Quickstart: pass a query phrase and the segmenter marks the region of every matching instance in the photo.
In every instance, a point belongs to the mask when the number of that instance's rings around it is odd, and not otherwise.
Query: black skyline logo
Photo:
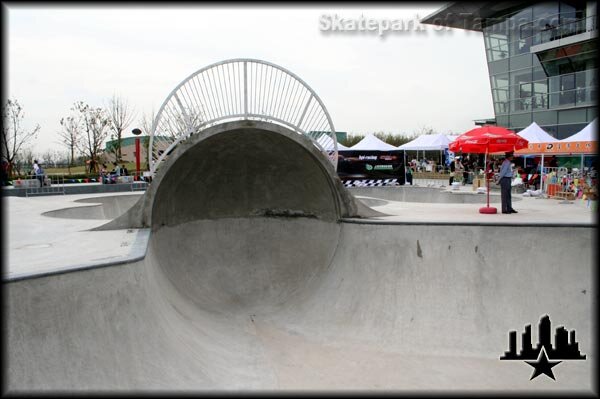
[[[579,344],[576,340],[575,335],[575,330],[567,331],[564,326],[559,326],[555,331],[555,346],[553,347],[551,341],[551,323],[548,315],[544,315],[540,320],[539,325],[539,341],[534,348],[531,341],[531,324],[526,325],[522,335],[520,351],[517,354],[517,331],[514,330],[509,332],[509,348],[499,360],[522,360],[536,369],[529,380],[531,380],[542,374],[545,374],[554,380],[555,378],[551,369],[563,360],[586,360],[586,355],[581,353],[579,349]],[[562,360],[557,362],[553,362],[548,360]],[[536,360],[532,362],[526,360]]]

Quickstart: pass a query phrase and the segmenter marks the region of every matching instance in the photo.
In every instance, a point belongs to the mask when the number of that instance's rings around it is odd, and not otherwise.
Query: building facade
[[[123,162],[135,162],[136,158],[135,145],[135,141],[136,137],[126,137],[121,139],[121,158]],[[140,162],[147,163],[148,159],[147,149],[149,140],[149,136],[140,136]],[[118,141],[116,140],[112,140],[106,142],[104,151],[108,160],[112,162],[115,157],[116,148]]]
[[[555,138],[562,139],[572,135],[583,128],[597,116],[597,23],[596,2],[582,1],[556,1],[524,3],[513,2],[491,3],[452,3],[423,19],[423,23],[477,31],[482,31],[484,39],[496,124],[518,131],[535,122]]]

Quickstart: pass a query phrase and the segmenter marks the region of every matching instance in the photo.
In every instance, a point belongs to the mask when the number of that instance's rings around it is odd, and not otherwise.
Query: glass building
[[[551,2],[451,3],[422,20],[422,23],[483,32],[496,124],[518,131],[535,122],[550,134],[559,139],[568,137],[579,131],[597,116],[597,41],[596,2],[576,1],[557,1]]]

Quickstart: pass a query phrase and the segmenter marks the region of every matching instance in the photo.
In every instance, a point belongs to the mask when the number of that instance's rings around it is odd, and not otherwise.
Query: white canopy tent
[[[588,141],[598,141],[598,135],[597,118],[596,118],[586,126],[580,131],[571,136],[559,141],[562,142],[575,142],[579,141],[583,142]],[[583,171],[584,165],[584,154],[581,154],[581,171]]]
[[[404,150],[404,164],[406,164],[406,151],[417,151],[417,159],[418,157],[418,151],[435,150],[440,152],[440,160],[442,157],[441,152],[448,148],[449,144],[459,136],[442,134],[427,134],[419,136],[413,140],[398,147],[399,150]]]
[[[532,122],[529,126],[517,133],[521,137],[525,139],[530,143],[536,143],[555,142],[559,140],[549,134],[540,127],[536,122]]]
[[[359,142],[353,146],[347,149],[353,151],[398,151],[398,148],[383,141],[376,137],[373,133],[369,133]]]
[[[446,134],[427,134],[419,136],[413,140],[398,147],[398,149],[403,150],[442,150],[446,149],[451,141]]]
[[[536,122],[532,122],[529,126],[517,133],[521,137],[525,139],[530,143],[540,143],[555,142],[560,141],[549,134],[540,127]],[[544,190],[543,189],[544,171],[543,167],[539,169],[541,173],[540,178],[540,189]],[[544,152],[541,155],[541,165],[544,166]]]
[[[597,141],[598,137],[597,118],[596,118],[580,131],[578,133],[559,141],[564,142],[587,141]]]

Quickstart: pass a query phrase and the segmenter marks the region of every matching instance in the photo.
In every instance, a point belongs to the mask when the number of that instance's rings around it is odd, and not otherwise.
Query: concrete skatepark
[[[100,392],[365,392],[598,393],[595,383],[597,290],[594,277],[596,212],[582,204],[513,196],[519,214],[478,214],[485,198],[464,187],[457,191],[428,187],[345,188],[336,173],[335,128],[320,98],[300,78],[281,67],[261,60],[237,59],[216,63],[191,74],[168,95],[155,119],[149,147],[149,162],[153,180],[144,193],[112,193],[30,197],[6,196],[8,227],[4,306],[7,359],[5,393]],[[537,322],[547,313],[554,326],[576,331],[579,348],[587,360],[563,361],[553,369],[555,380],[544,374],[531,380],[532,368],[523,361],[499,361],[509,346],[509,333],[532,325],[534,343],[538,340]],[[154,133],[173,134],[174,142],[160,154],[153,145]],[[275,76],[281,84],[268,91],[263,76]],[[189,112],[200,109],[202,126],[195,126]],[[498,194],[490,193],[491,204],[500,206]]]
[[[7,392],[86,391],[366,391],[597,392],[594,384],[596,287],[593,282],[595,216],[584,206],[526,197],[517,202],[518,215],[480,215],[477,200],[444,201],[446,195],[477,196],[469,192],[440,193],[440,189],[409,187],[370,189],[344,189],[326,158],[306,138],[279,126],[261,122],[236,122],[219,125],[183,142],[170,156],[145,194],[9,198],[9,271],[5,276],[7,337]],[[554,324],[575,330],[585,361],[565,361],[553,369],[556,381],[543,375],[530,381],[532,368],[523,361],[499,361],[508,346],[508,332],[532,323],[535,343],[538,319],[548,313]],[[50,234],[50,230],[63,235],[73,252],[53,252]],[[33,226],[11,219],[21,213],[36,213]],[[36,269],[19,268],[21,254],[27,253]],[[96,249],[78,252],[78,240]],[[418,189],[427,200],[418,202]],[[36,235],[18,228],[37,229]]]

